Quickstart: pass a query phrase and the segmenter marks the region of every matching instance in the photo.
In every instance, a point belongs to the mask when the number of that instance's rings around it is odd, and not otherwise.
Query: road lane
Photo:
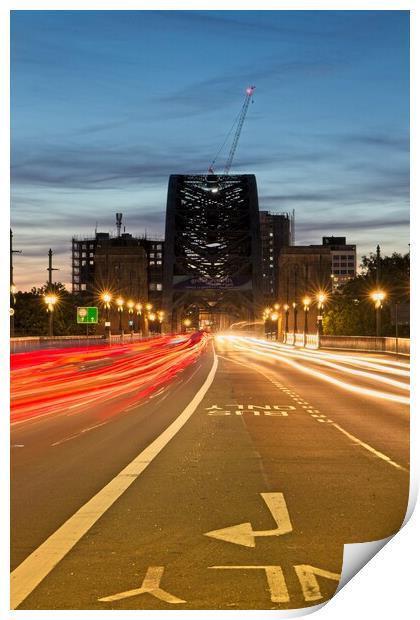
[[[93,406],[88,411],[69,416],[60,414],[35,420],[31,419],[24,424],[12,427],[11,436],[11,518],[13,526],[11,533],[11,564],[13,569],[80,507],[96,493],[133,458],[168,426],[191,400],[206,378],[212,365],[213,355],[210,350],[201,356],[197,362],[182,372],[175,381],[166,385],[165,391],[153,398],[138,401],[138,405],[125,410],[118,409],[118,415],[109,416],[104,404]],[[92,428],[87,432],[81,432],[85,428]],[[72,437],[69,441],[58,441]]]
[[[301,362],[303,368],[289,366],[282,358],[282,353],[278,359],[257,355],[264,349],[260,347],[247,351],[243,348],[237,349],[231,341],[223,339],[218,345],[218,350],[242,363],[251,364],[258,371],[267,373],[270,378],[282,382],[291,390],[295,390],[295,398],[302,401],[302,407],[312,407],[314,415],[319,415],[332,420],[352,435],[388,456],[405,468],[409,468],[409,409],[407,405],[375,398],[341,389],[335,389],[317,378],[302,371],[306,369],[307,362]],[[401,394],[400,390],[388,386],[385,390],[391,394]],[[376,382],[362,384],[376,391],[378,388]],[[349,382],[347,375],[334,373],[342,381]],[[361,379],[357,377],[354,384],[357,388]]]
[[[406,418],[406,411],[395,412],[390,402],[372,403],[364,397],[329,389],[315,379],[271,362],[264,362],[224,347],[215,381],[195,414],[166,448],[22,604],[26,609],[281,609],[315,604],[333,595],[341,568],[343,543],[381,539],[397,531],[404,517],[408,491],[408,472],[395,468],[354,442],[326,421],[334,414],[348,429],[362,432],[376,448],[386,449],[404,465],[408,465],[408,425],[404,425],[396,442],[394,434]],[[293,531],[255,537],[254,548],[207,534],[246,523],[246,532],[276,532],[276,518],[263,498],[268,494],[278,500],[282,494]],[[380,420],[382,431],[375,429]]]

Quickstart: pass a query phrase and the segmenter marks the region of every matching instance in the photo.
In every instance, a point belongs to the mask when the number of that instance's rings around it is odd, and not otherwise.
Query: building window
[[[150,260],[152,261],[149,261],[149,265],[155,265],[155,261],[154,260]]]
[[[161,283],[157,283],[156,286],[156,290],[161,291],[162,291],[162,285]]]

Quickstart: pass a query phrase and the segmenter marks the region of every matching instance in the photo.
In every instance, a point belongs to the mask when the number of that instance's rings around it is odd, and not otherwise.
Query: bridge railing
[[[357,350],[371,352],[378,352],[395,353],[403,355],[410,355],[410,338],[405,338],[385,337],[363,336],[334,336],[326,335],[306,334],[306,343],[304,346],[304,335],[301,333],[286,333],[283,342],[288,345],[309,348],[332,348],[348,350]]]

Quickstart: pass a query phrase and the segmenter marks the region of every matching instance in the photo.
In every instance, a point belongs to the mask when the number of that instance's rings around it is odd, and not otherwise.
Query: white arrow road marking
[[[277,525],[277,528],[263,531],[253,531],[251,524],[248,522],[208,532],[204,535],[236,544],[249,547],[256,547],[255,537],[278,536],[292,532],[292,527],[288,511],[284,497],[282,493],[262,493],[260,494],[268,507]]]
[[[147,593],[169,604],[176,604],[185,603],[186,601],[175,596],[164,590],[160,586],[160,582],[162,578],[164,570],[164,567],[160,566],[152,566],[147,569],[146,575],[140,588],[130,590],[115,594],[110,596],[99,598],[98,601],[103,602],[111,602]]]
[[[300,583],[305,601],[314,601],[322,599],[324,597],[321,593],[317,578],[317,576],[337,581],[340,582],[341,575],[308,565],[296,565],[294,568]]]
[[[284,576],[281,566],[259,566],[252,565],[248,566],[211,566],[210,569],[232,569],[236,570],[251,569],[261,569],[265,571],[272,602],[277,603],[285,603],[290,602],[290,598]]]

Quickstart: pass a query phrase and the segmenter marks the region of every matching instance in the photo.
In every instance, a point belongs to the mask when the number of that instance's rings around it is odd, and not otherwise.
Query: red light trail
[[[114,346],[100,345],[91,347],[65,348],[11,355],[11,422],[15,423],[32,418],[67,411],[67,415],[76,414],[87,407],[102,404],[101,419],[106,419],[140,402],[172,379],[181,371],[194,362],[205,348],[209,338],[206,333],[200,332],[195,334],[159,337],[152,340]]]

